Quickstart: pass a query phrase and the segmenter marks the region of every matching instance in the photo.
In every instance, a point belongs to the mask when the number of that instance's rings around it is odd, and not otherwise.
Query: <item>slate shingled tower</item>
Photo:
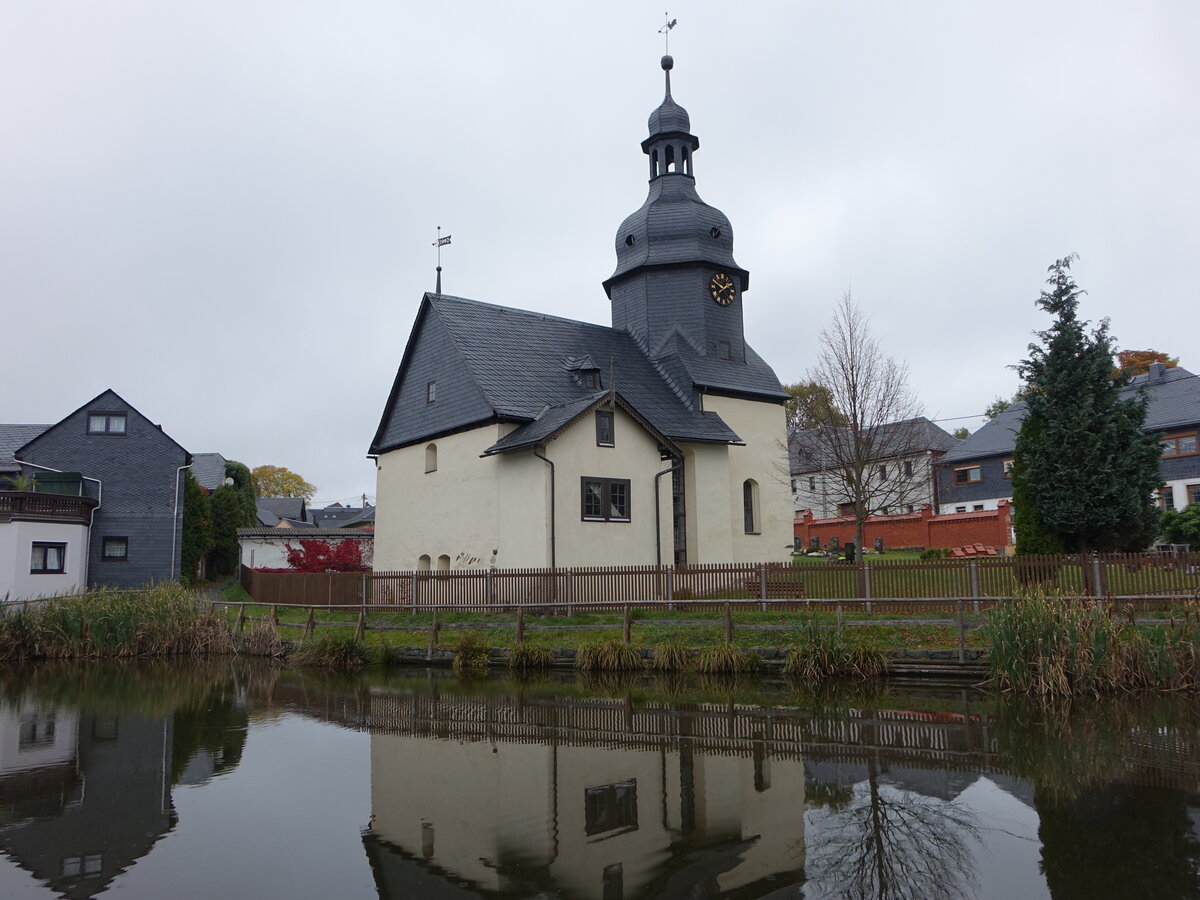
[[[746,349],[743,336],[742,297],[749,284],[749,274],[732,258],[733,234],[728,217],[699,198],[695,185],[694,156],[700,142],[691,132],[689,114],[672,97],[670,79],[673,59],[666,55],[662,59],[666,85],[664,100],[648,117],[649,136],[640,145],[649,159],[649,194],[641,207],[622,222],[616,236],[617,267],[604,286],[612,305],[612,327],[631,333],[654,360],[680,353],[746,363]],[[714,298],[714,290],[724,286],[724,291]]]

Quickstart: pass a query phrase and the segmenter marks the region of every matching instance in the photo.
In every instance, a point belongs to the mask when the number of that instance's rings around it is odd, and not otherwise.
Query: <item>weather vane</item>
[[[441,247],[451,245],[451,235],[441,236],[441,228],[440,224],[437,228],[438,235],[436,241],[432,244],[437,248],[436,287],[436,293],[441,295],[441,275],[442,271],[441,260]]]
[[[664,12],[665,24],[659,29],[659,33],[664,35],[665,47],[665,55],[669,55],[669,33],[677,25],[677,19],[669,19],[669,12]]]

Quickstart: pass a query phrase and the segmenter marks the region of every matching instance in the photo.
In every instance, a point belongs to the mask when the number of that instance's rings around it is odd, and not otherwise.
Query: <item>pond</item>
[[[119,896],[133,898],[589,898],[1054,897],[1200,897],[1200,708],[1194,700],[1164,697],[1045,708],[1008,702],[968,687],[880,683],[812,691],[776,679],[628,678],[459,679],[442,670],[393,670],[343,677],[223,660],[79,666],[42,665],[0,672],[0,898]]]

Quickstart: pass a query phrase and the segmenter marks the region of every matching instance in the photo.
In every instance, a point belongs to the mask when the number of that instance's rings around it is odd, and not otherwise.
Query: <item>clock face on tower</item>
[[[710,278],[709,288],[712,299],[718,304],[724,306],[730,305],[735,297],[736,289],[733,279],[727,273],[719,272]]]

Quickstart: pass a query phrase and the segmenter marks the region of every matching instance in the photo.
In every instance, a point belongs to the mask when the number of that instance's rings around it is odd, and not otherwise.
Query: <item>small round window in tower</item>
[[[636,241],[635,237],[631,234],[625,238],[625,243],[627,247],[632,247],[635,245]]]
[[[722,235],[722,229],[718,226],[713,226],[710,230],[710,236],[715,239],[719,239]]]

